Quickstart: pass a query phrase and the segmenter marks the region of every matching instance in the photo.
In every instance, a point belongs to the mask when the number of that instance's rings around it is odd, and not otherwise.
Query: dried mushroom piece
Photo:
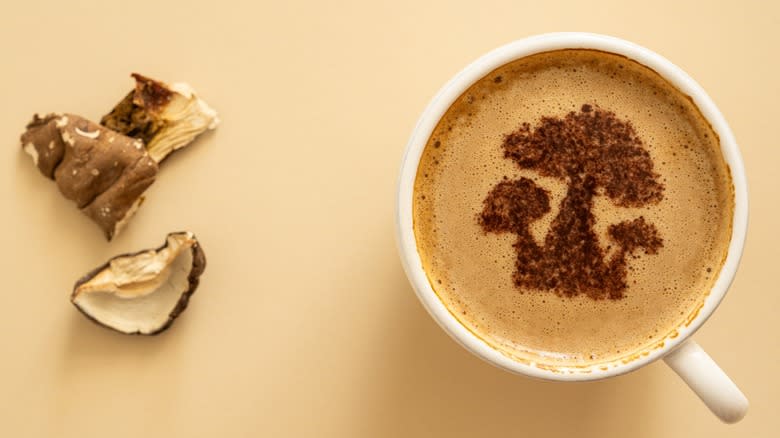
[[[36,113],[26,127],[26,132],[22,135],[21,140],[23,150],[32,157],[34,163],[45,176],[54,180],[54,171],[64,157],[65,146],[60,134],[59,128],[63,126],[63,121],[66,125],[68,119],[62,114],[50,114],[41,118]]]
[[[77,204],[78,208],[100,226],[108,240],[116,236],[143,201],[143,193],[154,181],[159,167],[145,149],[142,141],[128,137],[73,114],[50,114],[42,118],[36,114],[21,137],[22,149],[30,155],[42,174],[54,180],[63,195]]]
[[[199,98],[187,83],[177,83],[169,85],[135,73],[131,75],[136,81],[136,86],[112,111],[101,119],[102,125],[126,135],[143,140],[150,155],[158,163],[174,151],[186,146],[193,141],[195,137],[207,130],[216,128],[219,122],[216,111]]]
[[[205,255],[193,233],[189,232],[168,233],[165,244],[159,248],[115,257],[102,266],[92,271],[76,283],[70,301],[86,316],[101,325],[126,334],[155,335],[168,328],[186,308],[190,297],[195,291],[206,265]]]

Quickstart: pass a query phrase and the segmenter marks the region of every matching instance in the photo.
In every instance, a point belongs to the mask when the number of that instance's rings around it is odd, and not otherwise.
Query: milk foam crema
[[[516,60],[491,72],[463,93],[443,116],[426,144],[415,181],[413,208],[415,237],[424,268],[434,290],[452,314],[473,333],[504,354],[517,359],[555,366],[591,365],[626,358],[653,346],[691,318],[698,310],[715,281],[725,259],[731,234],[734,193],[728,167],[721,154],[718,137],[690,99],[652,70],[623,56],[592,50],[576,49],[547,52]],[[568,176],[551,176],[505,157],[504,141],[526,122],[532,128],[540,126],[543,117],[565,120],[567,114],[597,108],[628,124],[652,163],[652,171],[663,193],[649,202],[628,206],[607,195],[605,187],[596,187],[590,206],[592,233],[605,257],[614,257],[617,249],[609,231],[615,224],[638,222],[653,229],[662,242],[650,251],[635,250],[625,257],[624,287],[616,299],[595,298],[599,294],[571,293],[554,288],[527,287],[517,281],[518,261],[518,233],[509,232],[486,232],[479,221],[488,195],[502,181],[521,181],[545,191],[550,207],[527,225],[530,241],[544,250],[572,182]]]

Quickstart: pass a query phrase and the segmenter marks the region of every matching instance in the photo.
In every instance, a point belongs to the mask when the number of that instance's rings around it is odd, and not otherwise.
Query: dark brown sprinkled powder
[[[662,240],[653,224],[647,223],[643,217],[608,226],[608,234],[616,249],[608,260],[594,231],[593,198],[599,188],[618,206],[637,207],[659,202],[663,196],[663,185],[657,181],[659,175],[654,172],[651,158],[629,122],[618,119],[615,114],[585,103],[579,113],[571,112],[563,118],[544,117],[534,129],[526,122],[516,131],[506,136],[503,145],[505,157],[513,160],[521,168],[535,170],[544,176],[556,177],[568,183],[567,193],[542,245],[538,244],[529,231],[529,225],[550,211],[548,192],[527,178],[500,181],[490,192],[484,201],[484,208],[478,219],[485,232],[499,233],[510,232],[518,236],[514,245],[517,255],[513,277],[516,286],[529,289],[553,291],[562,296],[573,296],[583,293],[594,299],[621,299],[627,286],[627,257],[636,258],[635,251],[641,248],[648,254],[655,254],[662,245]]]

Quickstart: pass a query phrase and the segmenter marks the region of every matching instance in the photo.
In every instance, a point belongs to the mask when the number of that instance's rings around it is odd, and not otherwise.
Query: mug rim
[[[598,380],[631,372],[661,358],[673,350],[700,328],[722,301],[734,278],[743,251],[748,221],[748,191],[743,161],[732,131],[716,105],[699,84],[679,67],[660,55],[640,45],[615,37],[600,34],[576,32],[560,32],[536,35],[511,42],[482,55],[459,72],[442,87],[429,103],[419,118],[405,149],[397,186],[396,211],[395,217],[396,241],[404,270],[420,301],[436,322],[456,341],[475,355],[496,366],[511,372],[545,380],[568,381]],[[494,348],[463,325],[447,308],[433,289],[423,268],[414,233],[412,211],[414,184],[421,156],[427,142],[439,121],[456,99],[472,85],[496,69],[512,61],[538,53],[562,49],[592,49],[622,55],[653,70],[691,99],[719,137],[722,155],[730,170],[734,193],[731,239],[726,258],[712,287],[695,317],[680,325],[655,346],[633,352],[630,361],[623,356],[612,361],[583,366],[553,366],[512,358]]]

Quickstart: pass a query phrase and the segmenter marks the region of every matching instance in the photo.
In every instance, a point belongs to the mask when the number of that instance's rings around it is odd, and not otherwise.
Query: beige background
[[[777,272],[779,153],[776,136],[780,115],[777,46],[780,36],[780,7],[769,2],[723,2],[702,8],[671,2],[519,2],[384,2],[235,3],[229,2],[123,2],[111,5],[75,1],[5,5],[0,16],[0,143],[0,200],[2,204],[0,265],[5,279],[0,298],[0,437],[259,436],[387,437],[408,436],[586,436],[613,437],[706,436],[775,437],[780,426],[777,401],[780,397]],[[513,376],[481,362],[451,341],[424,312],[409,287],[397,259],[393,236],[394,183],[403,148],[419,114],[437,89],[458,70],[488,49],[527,35],[556,30],[593,30],[633,40],[665,55],[698,79],[729,119],[744,153],[752,201],[749,238],[740,272],[725,303],[696,337],[743,388],[753,404],[744,422],[734,426],[721,425],[662,363],[610,381],[582,384],[553,384]],[[97,227],[75,209],[20,151],[17,138],[33,112],[68,111],[97,119],[130,89],[132,70],[170,81],[187,80],[222,114],[223,126],[167,161],[140,212],[116,242],[106,243]],[[168,333],[150,338],[121,336],[90,323],[67,302],[70,288],[78,277],[113,254],[158,245],[168,231],[189,228],[200,237],[210,262],[190,308]]]

